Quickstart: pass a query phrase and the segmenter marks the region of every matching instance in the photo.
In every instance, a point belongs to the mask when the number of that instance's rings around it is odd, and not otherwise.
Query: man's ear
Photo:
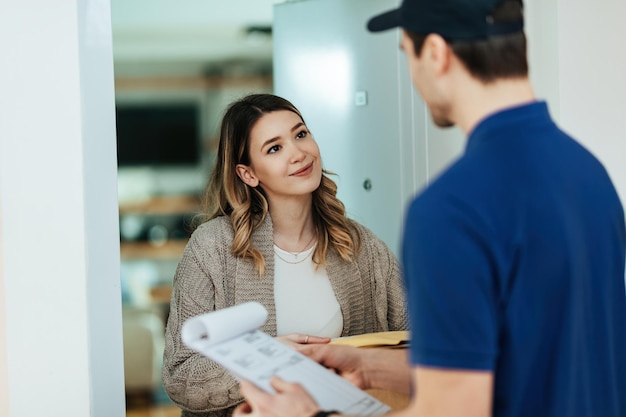
[[[429,61],[431,61],[432,67],[436,74],[440,75],[448,71],[451,63],[452,53],[449,45],[444,38],[437,34],[429,34],[424,41],[424,46],[422,50],[422,55],[426,55]]]
[[[236,172],[240,179],[246,184],[251,187],[255,187],[258,186],[259,182],[258,178],[255,177],[253,172],[250,167],[239,163],[236,167]]]

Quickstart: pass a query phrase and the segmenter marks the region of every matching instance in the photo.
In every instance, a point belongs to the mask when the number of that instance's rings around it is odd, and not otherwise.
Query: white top
[[[312,257],[315,246],[296,254],[283,250],[274,244],[275,261],[274,295],[275,299],[277,330],[279,336],[294,333],[335,338],[341,336],[343,328],[343,318],[340,307],[330,283],[325,268],[319,268],[316,272]]]

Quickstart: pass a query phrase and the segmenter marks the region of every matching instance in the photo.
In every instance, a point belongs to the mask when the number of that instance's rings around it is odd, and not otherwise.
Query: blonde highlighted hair
[[[286,110],[297,114],[304,124],[303,117],[295,106],[286,99],[270,94],[253,94],[244,97],[230,104],[226,111],[222,120],[216,162],[203,197],[203,214],[201,220],[204,222],[220,216],[229,216],[234,230],[234,237],[231,250],[235,255],[252,261],[261,276],[265,273],[265,261],[260,251],[252,243],[251,236],[264,220],[269,211],[268,201],[261,187],[249,187],[236,174],[236,164],[250,165],[249,150],[249,138],[252,128],[263,115],[276,111]],[[326,265],[328,250],[335,249],[343,260],[352,262],[360,249],[361,237],[346,216],[344,204],[336,197],[337,189],[336,183],[329,178],[331,172],[323,170],[320,185],[313,193],[312,204],[313,220],[316,227],[318,244],[313,254],[313,260],[319,267]]]

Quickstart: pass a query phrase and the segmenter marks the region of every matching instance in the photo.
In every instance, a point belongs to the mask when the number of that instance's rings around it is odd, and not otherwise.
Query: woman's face
[[[249,141],[250,166],[237,164],[237,172],[240,178],[251,187],[261,186],[267,196],[271,200],[305,195],[309,195],[318,188],[321,181],[322,171],[321,160],[318,146],[301,119],[296,113],[285,110],[280,110],[265,114],[258,120],[251,130]]]

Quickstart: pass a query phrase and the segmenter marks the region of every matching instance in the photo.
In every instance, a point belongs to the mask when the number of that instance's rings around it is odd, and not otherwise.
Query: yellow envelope
[[[330,342],[333,344],[354,346],[357,347],[386,347],[391,348],[400,347],[404,348],[408,346],[410,340],[409,331],[388,331],[386,332],[380,332],[363,334],[359,335],[342,337],[334,339]]]

